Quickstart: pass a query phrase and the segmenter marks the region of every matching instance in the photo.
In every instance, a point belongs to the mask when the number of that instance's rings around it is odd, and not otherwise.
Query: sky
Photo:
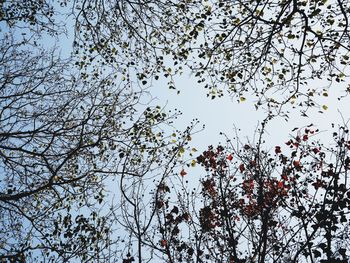
[[[198,118],[201,124],[205,124],[205,129],[193,136],[192,144],[195,144],[197,149],[201,151],[206,149],[208,145],[217,145],[220,141],[224,143],[224,138],[219,132],[225,133],[230,138],[234,136],[235,127],[241,130],[239,133],[243,142],[246,138],[253,139],[254,132],[266,115],[265,109],[260,109],[256,110],[252,102],[249,98],[245,101],[240,103],[235,99],[227,95],[213,100],[206,96],[207,90],[196,83],[196,79],[189,74],[185,74],[176,81],[176,88],[181,91],[178,95],[176,91],[167,89],[166,83],[154,82],[154,86],[150,90],[157,104],[166,105],[168,109],[176,108],[182,111],[183,115],[178,121],[177,125],[185,127],[192,119]],[[300,128],[308,125],[312,123],[321,131],[326,131],[331,129],[331,123],[342,124],[343,120],[348,121],[350,114],[350,102],[348,97],[338,101],[337,98],[342,93],[338,92],[345,89],[341,87],[347,83],[342,83],[333,86],[330,91],[328,97],[323,97],[319,98],[319,104],[328,106],[327,110],[314,109],[310,109],[307,113],[308,117],[301,116],[300,112],[296,109],[291,109],[288,122],[281,117],[277,117],[268,123],[266,138],[268,147],[273,147],[288,140],[292,130],[297,127]],[[321,132],[318,137],[322,140],[329,140],[331,136],[326,132]],[[316,83],[312,85],[321,85],[324,83]]]

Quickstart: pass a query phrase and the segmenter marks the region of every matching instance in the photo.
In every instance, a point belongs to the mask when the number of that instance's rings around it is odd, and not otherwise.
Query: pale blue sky
[[[177,87],[180,91],[180,94],[173,90],[168,90],[165,82],[153,82],[154,86],[151,89],[151,94],[158,99],[153,103],[163,105],[167,104],[168,109],[177,108],[183,112],[183,116],[177,121],[178,125],[184,127],[194,118],[198,118],[200,122],[206,125],[205,130],[195,135],[192,142],[199,150],[203,150],[210,144],[216,145],[220,141],[224,141],[224,137],[219,135],[220,131],[226,133],[229,137],[234,136],[234,126],[241,130],[240,134],[243,141],[247,138],[252,139],[255,130],[261,121],[267,116],[263,109],[256,110],[250,97],[244,103],[238,103],[236,99],[233,99],[227,94],[223,97],[212,100],[206,96],[207,92],[203,87],[196,83],[196,79],[189,74],[185,74],[176,81]],[[350,115],[350,102],[348,97],[338,101],[337,98],[345,89],[345,83],[337,83],[331,89],[328,97],[322,97],[318,98],[320,105],[327,105],[328,109],[320,113],[320,109],[310,109],[307,113],[308,117],[302,117],[298,109],[290,109],[290,118],[287,123],[282,117],[277,117],[271,121],[267,127],[268,134],[264,137],[267,141],[267,146],[272,147],[287,141],[292,130],[296,127],[302,127],[312,123],[321,130],[330,130],[332,122],[336,124],[343,124],[342,115],[347,120]],[[329,134],[325,132],[317,136],[323,140],[330,140]],[[325,85],[322,82],[318,83],[316,82],[312,85]]]

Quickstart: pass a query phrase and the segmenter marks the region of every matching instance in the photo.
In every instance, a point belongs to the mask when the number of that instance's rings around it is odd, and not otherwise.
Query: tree
[[[328,96],[332,81],[344,82],[349,61],[348,1],[191,1],[153,1],[77,0],[35,1],[2,1],[0,15],[1,31],[0,52],[0,173],[0,259],[4,261],[87,262],[123,261],[216,262],[342,262],[349,258],[345,244],[348,239],[348,207],[349,199],[347,178],[349,141],[346,124],[334,136],[336,145],[327,147],[310,139],[318,131],[308,126],[287,142],[291,152],[277,145],[272,152],[263,149],[265,120],[257,144],[251,143],[211,147],[196,159],[192,158],[196,149],[188,146],[196,121],[182,132],[172,126],[180,112],[166,113],[164,108],[145,104],[146,87],[163,76],[168,79],[168,88],[175,88],[174,77],[189,69],[208,90],[210,97],[222,96],[225,89],[244,102],[248,93],[256,96],[255,104],[257,108],[263,105],[268,109],[268,119],[283,113],[286,103],[291,102],[303,111],[318,104],[316,95]],[[190,167],[201,164],[208,174],[200,180],[200,191],[188,188]],[[60,38],[71,33],[68,28],[75,25],[71,50],[63,57]],[[326,80],[323,88],[308,86],[313,79]],[[344,98],[350,89],[346,86]]]
[[[80,67],[94,63],[107,64],[120,70],[126,78],[134,78],[130,73],[135,73],[144,85],[150,84],[150,80],[164,76],[169,78],[169,88],[176,88],[173,77],[185,71],[187,66],[203,85],[209,89],[208,95],[212,98],[223,95],[224,89],[243,102],[251,94],[256,107],[264,105],[275,114],[280,114],[284,105],[289,102],[298,106],[303,112],[311,107],[320,107],[318,96],[328,96],[333,82],[344,82],[349,61],[349,44],[348,19],[349,2],[336,0],[326,1],[230,1],[184,1],[174,2],[169,0],[159,1],[99,1],[81,0],[77,1],[57,1],[63,6],[66,13],[71,15],[72,22],[75,26],[75,52],[81,56]],[[54,5],[44,0],[40,5],[28,0],[28,5],[17,4],[5,4],[3,20],[13,24],[15,19],[26,21],[43,29],[47,28],[56,33],[61,24],[54,20]],[[344,93],[340,97],[346,96],[349,88],[342,84]],[[320,87],[313,85],[317,80],[321,81]]]
[[[53,2],[49,1],[39,1],[29,0],[23,1],[15,0],[13,1],[3,1],[1,4],[0,17],[0,21],[11,27],[29,28],[36,32],[39,35],[43,34],[43,31],[52,34],[56,34],[63,31],[58,30],[63,29],[57,21],[55,21],[55,17],[57,17],[57,10],[54,9]]]
[[[328,92],[328,88],[324,90],[309,86],[316,79],[321,79],[325,83],[332,81],[340,82],[344,79],[349,61],[348,54],[349,50],[348,13],[349,1],[288,1],[208,1],[202,5],[197,3],[199,9],[191,12],[189,18],[195,26],[188,30],[187,41],[202,43],[202,48],[189,47],[195,52],[197,59],[189,65],[197,72],[201,82],[206,77],[213,80],[213,84],[207,83],[206,86],[216,90],[224,83],[228,90],[241,97],[245,93],[253,93],[257,99],[257,105],[268,102],[271,106],[283,104],[297,97],[302,97],[301,102],[306,106],[315,106],[313,96]]]
[[[141,262],[151,262],[157,258],[162,251],[158,249],[157,228],[159,221],[157,214],[162,202],[161,196],[170,190],[167,182],[176,180],[180,169],[183,175],[184,157],[189,150],[188,143],[191,139],[190,133],[193,134],[194,123],[192,123],[184,133],[177,131],[171,135],[172,141],[176,141],[176,146],[169,152],[167,152],[162,156],[156,162],[160,171],[153,171],[143,177],[137,177],[126,174],[122,174],[118,183],[121,189],[119,194],[116,198],[116,204],[113,208],[113,212],[111,216],[112,220],[122,227],[118,235],[122,242],[119,247],[116,248],[120,250],[119,258],[123,258],[123,262],[130,262],[134,261]]]
[[[311,125],[298,130],[295,135],[283,145],[277,146],[271,151],[264,150],[263,130],[259,131],[258,141],[254,143],[241,143],[238,138],[236,144],[227,139],[227,146],[210,147],[195,159],[206,170],[206,176],[200,179],[201,187],[196,189],[186,185],[179,191],[184,193],[173,202],[167,201],[165,205],[159,207],[159,243],[158,248],[163,250],[163,259],[170,262],[347,262],[349,255],[348,243],[349,237],[349,215],[347,211],[350,199],[348,173],[350,162],[349,149],[350,151],[349,130],[345,125],[333,132],[334,143],[325,145],[316,140],[318,130]]]
[[[178,150],[186,145],[171,142],[172,123],[181,113],[177,111],[167,113],[162,107],[149,105],[144,107],[139,104],[147,92],[136,83],[122,79],[118,72],[94,65],[82,71],[76,65],[76,60],[74,56],[64,59],[57,48],[48,49],[46,43],[41,42],[45,35],[42,31],[27,32],[26,29],[36,25],[37,20],[33,19],[33,25],[27,25],[31,15],[18,10],[18,14],[7,11],[13,8],[22,8],[21,2],[5,3],[5,22],[13,21],[13,27],[3,31],[0,47],[1,52],[0,69],[0,171],[0,257],[1,261],[18,262],[38,261],[49,262],[64,262],[75,260],[86,262],[93,260],[105,261],[117,252],[108,250],[118,242],[113,236],[113,231],[116,227],[111,217],[110,185],[115,177],[133,177],[142,180],[143,177],[161,175],[164,164],[171,160],[176,163]],[[45,8],[45,4],[36,6],[35,2],[28,2],[28,6],[23,5],[41,18],[40,12],[34,8]],[[180,138],[185,142],[191,132],[190,128],[183,133],[178,132]]]
[[[303,111],[310,107],[320,107],[317,96],[328,96],[332,82],[343,82],[346,77],[346,70],[349,64],[349,49],[348,12],[350,7],[348,1],[296,1],[292,0],[280,1],[223,1],[182,1],[178,2],[166,1],[141,1],[137,2],[123,1],[83,1],[78,17],[77,35],[82,35],[83,43],[92,43],[84,48],[86,53],[97,51],[102,56],[111,63],[118,61],[120,66],[135,66],[139,71],[139,77],[143,79],[152,78],[162,73],[170,78],[169,87],[174,88],[171,77],[176,73],[185,71],[184,65],[188,66],[191,71],[205,87],[209,89],[208,93],[212,98],[223,95],[224,89],[244,102],[246,95],[252,95],[256,106],[264,105],[279,115],[282,106],[288,102],[298,104]],[[323,82],[319,88],[312,84],[318,80]],[[348,94],[348,87],[344,86],[344,95]]]

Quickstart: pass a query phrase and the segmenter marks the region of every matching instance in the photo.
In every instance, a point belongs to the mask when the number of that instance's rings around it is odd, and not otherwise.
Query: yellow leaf
[[[246,101],[246,98],[242,96],[241,98],[240,96],[240,102],[242,102]]]
[[[182,147],[181,148],[180,146],[179,151],[182,155],[185,151],[186,150]]]
[[[196,163],[196,160],[192,160],[191,162],[191,166],[194,167],[195,167]]]
[[[328,108],[328,106],[324,105],[321,107],[325,110],[329,109]]]

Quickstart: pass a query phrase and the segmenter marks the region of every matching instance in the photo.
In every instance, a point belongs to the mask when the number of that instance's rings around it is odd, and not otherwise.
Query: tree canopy
[[[293,137],[286,141],[284,145],[277,145],[270,153],[264,149],[263,130],[259,131],[260,137],[256,143],[249,143],[227,140],[226,145],[211,146],[195,159],[207,173],[201,180],[199,188],[184,187],[185,194],[181,195],[175,202],[166,201],[158,206],[160,221],[159,227],[160,243],[167,262],[348,262],[348,225],[349,217],[347,211],[350,194],[348,188],[347,172],[350,164],[348,132],[348,127],[340,127],[333,132],[334,146],[325,145],[314,139],[319,131],[310,125],[297,131]]]
[[[0,5],[0,261],[5,262],[125,262],[348,262],[350,187],[347,176],[350,165],[350,140],[346,117],[340,125],[333,124],[332,141],[323,141],[317,126],[309,125],[293,130],[292,136],[284,135],[279,145],[271,147],[267,133],[271,119],[287,119],[292,112],[305,113],[311,108],[326,110],[320,98],[336,92],[338,99],[348,99],[348,66],[350,62],[349,1],[331,0],[235,1],[213,0],[154,1],[104,0],[4,0]],[[233,139],[227,134],[224,142],[209,146],[200,155],[191,141],[200,128],[196,119],[181,129],[176,122],[182,113],[178,110],[154,104],[151,88],[165,80],[168,89],[177,89],[176,77],[187,72],[208,91],[208,97],[232,96],[240,102],[249,101],[258,110],[266,110],[266,118],[262,120],[253,140],[245,140],[237,133]],[[199,172],[202,176],[190,179],[190,175]]]
[[[141,79],[155,77],[161,72],[167,76],[190,69],[204,87],[209,89],[208,94],[212,97],[222,96],[226,91],[242,100],[248,95],[253,96],[256,107],[263,105],[280,110],[281,106],[291,101],[297,101],[301,109],[318,106],[317,96],[327,96],[332,83],[344,81],[349,63],[349,40],[348,23],[349,1],[206,1],[144,1],[135,2],[125,1],[83,1],[87,11],[82,6],[78,18],[77,29],[83,40],[92,44],[85,51],[95,50],[108,61],[123,61],[128,66],[139,67]],[[314,87],[310,84],[319,79],[325,84],[320,88]],[[344,95],[348,93],[348,87],[344,87]],[[90,33],[85,33],[84,28]]]
[[[97,240],[95,251],[106,244],[105,238],[108,233],[108,223],[100,217],[106,212],[99,210],[106,194],[106,180],[112,176],[132,176],[141,178],[150,172],[155,174],[179,149],[181,142],[172,143],[164,130],[181,113],[177,112],[168,114],[160,107],[148,107],[140,111],[137,107],[144,90],[134,88],[128,83],[120,83],[115,73],[109,73],[103,76],[76,71],[70,61],[60,59],[55,51],[50,51],[34,46],[29,42],[16,43],[11,37],[6,36],[1,43],[2,54],[1,69],[2,86],[0,99],[1,107],[1,195],[1,239],[6,241],[1,248],[6,259],[37,250],[43,250],[43,256],[55,253],[65,260],[78,256],[85,260],[91,260],[96,254],[88,251],[90,244]],[[81,214],[72,211],[83,208],[85,212]],[[191,133],[185,130],[184,134]]]

